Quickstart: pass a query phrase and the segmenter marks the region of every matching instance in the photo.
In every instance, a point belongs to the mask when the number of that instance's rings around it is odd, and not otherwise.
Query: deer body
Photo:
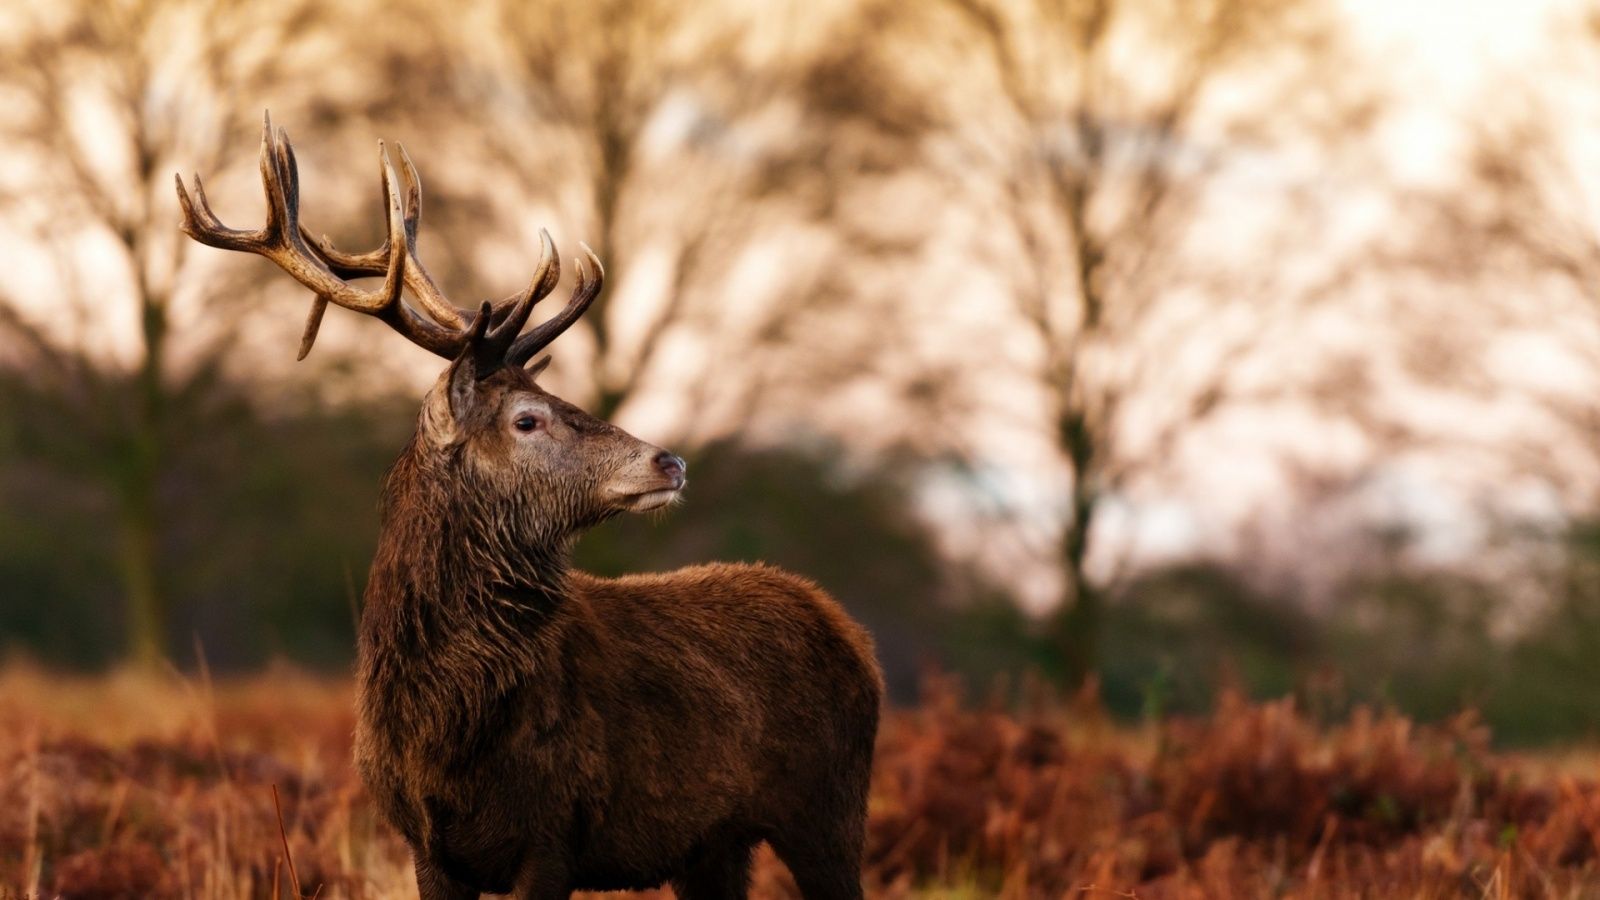
[[[877,710],[876,678],[862,638],[813,587],[779,571],[749,567],[713,566],[668,575],[611,581],[576,574],[553,616],[530,610],[507,624],[513,631],[528,630],[528,649],[498,662],[518,668],[501,698],[466,697],[478,686],[417,682],[417,675],[439,670],[374,636],[387,616],[364,626],[358,764],[379,805],[438,873],[459,884],[498,894],[550,878],[553,896],[572,890],[642,889],[703,871],[730,889],[743,881],[750,851],[759,840],[773,839],[790,859],[832,821],[855,822],[814,850],[822,865],[795,871],[829,885],[818,896],[846,896],[858,873],[842,866],[843,880],[828,881],[829,854],[843,860],[860,851],[859,811],[864,805]],[[842,680],[853,683],[843,692],[819,690]],[[853,745],[847,758],[835,759],[836,747]],[[779,655],[774,642],[803,652]],[[730,896],[713,890],[691,896]]]
[[[770,567],[720,564],[609,580],[571,569],[569,550],[580,533],[612,515],[656,509],[675,500],[686,482],[683,461],[547,393],[535,381],[545,362],[524,365],[582,313],[600,289],[602,271],[591,253],[565,310],[524,334],[532,305],[557,285],[560,269],[547,234],[539,268],[526,291],[471,312],[449,304],[414,256],[421,187],[402,150],[408,190],[402,202],[386,153],[380,157],[391,232],[386,246],[365,254],[344,254],[300,230],[294,153],[267,123],[261,167],[270,210],[265,230],[229,230],[210,212],[197,178],[194,201],[179,182],[186,232],[206,244],[267,255],[317,294],[300,353],[309,351],[327,303],[373,314],[416,343],[453,361],[424,400],[415,435],[384,481],[382,525],[359,630],[357,765],[382,815],[410,843],[422,900],[457,900],[492,891],[530,900],[565,898],[574,890],[637,889],[669,883],[684,900],[745,897],[751,849],[766,840],[787,864],[806,898],[858,898],[866,800],[882,687],[869,636],[813,583]],[[356,289],[345,278],[383,275],[379,291]],[[427,319],[401,300],[402,288],[416,296]]]

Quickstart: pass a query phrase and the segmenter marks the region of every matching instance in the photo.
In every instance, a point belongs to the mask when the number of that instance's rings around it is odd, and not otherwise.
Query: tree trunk
[[[1071,508],[1064,529],[1061,547],[1066,594],[1054,622],[1055,640],[1068,686],[1076,688],[1097,671],[1099,665],[1103,622],[1103,598],[1085,571],[1088,544],[1097,504],[1097,490],[1093,483],[1094,445],[1087,418],[1080,409],[1063,414],[1059,427],[1059,434],[1072,469]]]
[[[161,512],[159,506],[159,488],[165,461],[166,392],[165,365],[168,312],[164,294],[152,289],[141,267],[141,335],[144,350],[136,377],[136,411],[119,498],[121,505],[119,567],[126,607],[127,650],[131,664],[147,670],[159,667],[166,658],[166,632],[167,604],[160,577]],[[127,237],[130,259],[142,264],[141,248],[134,234]]]
[[[125,488],[119,522],[118,570],[124,595],[128,662],[140,670],[155,670],[165,661],[166,603],[159,585],[159,520],[155,510],[153,484],[131,483],[140,477],[136,474]]]
[[[1056,620],[1056,638],[1068,687],[1077,688],[1098,671],[1103,624],[1103,599],[1084,571],[1087,551],[1098,500],[1096,469],[1105,420],[1090,404],[1085,389],[1079,356],[1084,348],[1096,342],[1104,327],[1105,298],[1101,293],[1098,275],[1107,253],[1088,223],[1089,186],[1081,174],[1055,166],[1050,169],[1055,193],[1064,210],[1071,232],[1072,272],[1080,305],[1073,342],[1067,358],[1057,362],[1059,401],[1057,440],[1068,460],[1072,481],[1070,505],[1062,539],[1063,572],[1067,594]],[[1103,144],[1098,129],[1080,116],[1078,130],[1091,161],[1098,161]]]
[[[1062,660],[1064,676],[1069,687],[1077,688],[1098,671],[1103,625],[1103,599],[1097,588],[1086,576],[1080,551],[1074,551],[1074,546],[1085,544],[1086,527],[1071,523],[1063,542],[1064,564],[1068,595],[1055,618],[1056,644]]]

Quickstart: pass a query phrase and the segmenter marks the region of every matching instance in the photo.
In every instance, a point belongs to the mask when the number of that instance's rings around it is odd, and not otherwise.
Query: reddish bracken
[[[405,200],[385,150],[379,154],[390,228],[386,245],[367,254],[345,254],[301,232],[295,154],[267,121],[260,164],[269,207],[265,228],[252,232],[226,228],[211,211],[197,178],[193,198],[179,180],[184,232],[204,244],[266,256],[316,294],[300,353],[309,352],[327,303],[374,315],[418,345],[452,361],[423,402],[415,435],[383,481],[381,530],[360,622],[356,762],[379,813],[407,840],[423,900],[449,900],[508,892],[523,900],[562,900],[575,890],[649,889],[669,882],[684,900],[733,900],[747,895],[752,850],[764,841],[783,859],[808,899],[859,898],[867,795],[882,687],[869,636],[817,585],[762,565],[715,565],[609,580],[571,569],[569,548],[580,533],[617,513],[655,510],[675,500],[685,483],[685,462],[545,392],[535,380],[549,358],[532,362],[600,293],[603,271],[592,253],[579,263],[573,297],[559,314],[524,333],[534,305],[557,286],[560,266],[547,233],[540,264],[525,291],[473,311],[450,304],[415,256],[421,186],[404,150]],[[345,279],[382,275],[382,287],[365,291]],[[401,299],[408,289],[426,316]]]
[[[888,714],[875,761],[865,881],[871,898],[942,896],[1183,898],[1600,897],[1600,786],[1544,762],[1495,755],[1471,716],[1424,728],[1396,715],[1361,711],[1333,726],[1318,726],[1285,701],[1253,706],[1227,696],[1208,720],[1178,720],[1135,732],[1115,731],[1091,710],[1047,707],[1026,715],[963,708],[939,685],[920,707]],[[377,900],[409,893],[408,851],[402,839],[375,825],[373,803],[350,766],[351,688],[280,674],[220,687],[214,704],[151,686],[131,699],[100,680],[73,681],[14,671],[0,675],[0,893],[95,898],[265,898],[277,872],[289,897],[271,785],[279,785],[288,840],[303,891],[323,898]],[[763,900],[791,900],[799,894],[774,856],[757,854],[752,894]],[[193,720],[148,724],[182,712]]]

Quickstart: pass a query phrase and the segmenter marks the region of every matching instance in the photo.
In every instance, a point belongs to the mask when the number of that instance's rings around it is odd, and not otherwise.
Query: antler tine
[[[508,306],[508,314],[489,333],[490,339],[504,343],[502,348],[507,349],[522,330],[536,304],[554,290],[560,279],[561,267],[552,239],[547,230],[540,228],[541,258],[527,289]]]
[[[506,353],[506,364],[520,367],[578,320],[600,293],[604,280],[604,269],[599,259],[587,245],[580,243],[588,263],[581,256],[577,263],[577,283],[567,304],[558,314],[517,339]]]
[[[401,294],[403,289],[405,261],[401,259],[398,265],[389,266],[381,292],[387,301],[375,312],[376,316],[415,341],[413,324],[405,320],[399,309],[404,306]],[[286,131],[279,129],[277,151],[278,173],[288,184],[285,207],[298,218],[298,177],[297,164]],[[380,164],[388,211],[388,234],[391,248],[399,241],[397,226],[402,218],[399,200],[395,190],[393,170],[380,140]],[[329,299],[326,295],[317,293],[308,312],[296,361],[304,360],[314,345]]]
[[[420,177],[403,144],[396,143],[406,184],[404,215],[404,248],[409,257],[407,269],[413,276],[408,285],[419,303],[434,319],[447,326],[462,328],[474,318],[474,314],[455,305],[447,299],[428,273],[417,254],[417,242],[420,223],[422,197]]]
[[[477,315],[474,311],[457,307],[446,298],[417,255],[417,243],[421,211],[421,189],[420,178],[403,145],[396,143],[400,156],[401,170],[406,182],[404,213],[404,250],[410,257],[406,269],[406,285],[423,309],[439,323],[452,328],[462,329]],[[380,274],[386,270],[390,249],[388,244],[364,253],[350,253],[337,249],[326,236],[318,237],[301,226],[301,236],[325,261],[331,270],[344,277],[357,277]],[[497,321],[519,296],[520,292],[496,304]]]
[[[298,238],[298,174],[297,163],[286,130],[278,129],[273,154],[276,168],[269,192],[269,208],[278,203],[287,213],[279,224],[292,223]],[[405,259],[386,267],[386,277],[380,291],[384,304],[372,313],[418,344],[424,343],[414,334],[418,329],[397,310],[404,305],[401,296],[404,284]],[[390,248],[395,247],[400,241],[403,213],[395,186],[393,167],[380,140],[380,171],[388,209],[387,224]],[[304,360],[314,345],[329,299],[327,295],[319,293],[314,298],[306,319],[296,361]],[[391,262],[397,258],[390,253]]]
[[[279,150],[279,133],[270,120],[270,114],[264,114],[263,132],[259,154],[259,164],[267,209],[267,216],[264,231],[266,235],[279,239],[287,237],[286,223],[297,228],[296,214],[297,204],[291,204],[289,192],[285,190],[285,181],[297,182],[297,177],[286,177],[287,162]]]
[[[296,362],[302,361],[307,357],[315,342],[328,304],[328,299],[321,295],[316,295],[313,300],[303,327],[301,342],[297,351]]]
[[[396,145],[400,155],[402,170],[406,182],[405,213],[406,244],[408,252],[415,254],[420,222],[422,198],[420,177],[404,146],[397,141]]]
[[[473,339],[476,377],[483,378],[500,368],[507,362],[509,350],[525,325],[535,305],[552,291],[559,281],[560,265],[551,237],[546,230],[541,229],[541,260],[527,288],[509,305],[502,321],[495,325],[493,307],[486,301],[476,315],[474,331],[482,335]],[[484,328],[485,322],[495,327]]]
[[[395,174],[384,145],[379,141],[379,158],[388,207],[387,227],[391,254],[384,282],[380,290],[381,301],[377,311],[382,315],[400,305],[404,281],[405,259],[396,257],[400,255],[396,251],[403,243],[403,213],[399,197],[395,187]],[[299,244],[298,225],[296,221],[291,241]],[[297,174],[291,178],[297,182]],[[288,161],[293,164],[291,156]]]

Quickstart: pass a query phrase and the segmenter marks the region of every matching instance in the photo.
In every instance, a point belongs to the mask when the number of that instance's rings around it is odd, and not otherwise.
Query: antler
[[[264,118],[260,165],[268,209],[266,226],[258,232],[227,228],[210,209],[200,177],[195,174],[193,200],[178,176],[177,189],[184,217],[182,231],[198,241],[217,248],[254,253],[268,258],[316,294],[303,334],[299,355],[302,360],[312,347],[328,302],[379,318],[413,343],[450,360],[471,346],[480,379],[505,364],[521,365],[573,323],[599,294],[604,273],[590,248],[583,247],[595,274],[591,279],[581,258],[578,264],[578,282],[566,307],[556,316],[519,338],[535,304],[555,288],[561,271],[550,236],[541,229],[541,261],[527,289],[474,312],[458,308],[443,295],[416,256],[416,239],[420,218],[420,180],[402,146],[401,155],[408,188],[404,204],[397,189],[394,168],[381,141],[379,158],[383,192],[387,206],[387,236],[384,246],[364,254],[345,254],[311,235],[298,221],[298,172],[294,153],[285,131],[273,129],[269,115]],[[383,287],[373,292],[353,286],[345,278],[383,275]],[[420,315],[402,299],[402,288],[409,288],[430,318]]]

